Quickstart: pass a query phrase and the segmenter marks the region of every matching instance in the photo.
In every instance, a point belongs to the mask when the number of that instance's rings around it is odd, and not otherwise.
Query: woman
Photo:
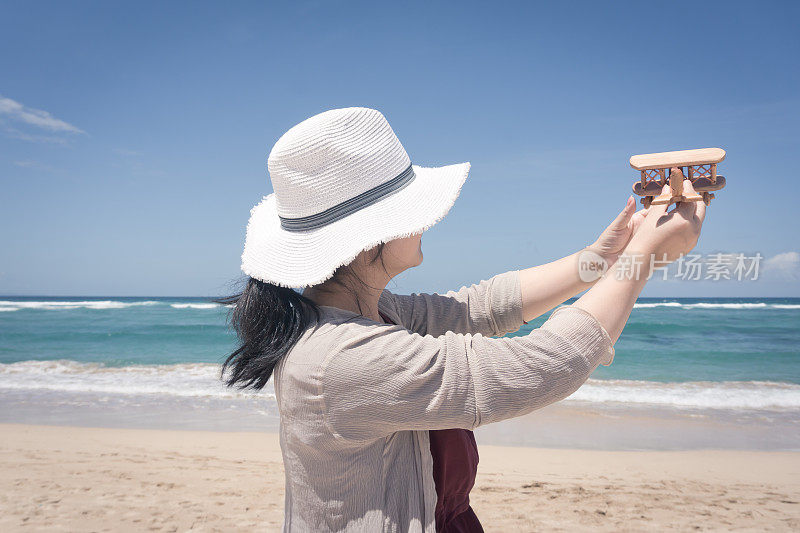
[[[261,389],[272,375],[281,419],[280,436],[286,475],[284,531],[483,531],[468,502],[474,481],[478,459],[472,429],[485,424],[519,416],[565,398],[581,386],[599,364],[612,364],[615,343],[649,274],[650,262],[645,259],[640,276],[621,275],[619,255],[652,254],[663,264],[694,248],[706,209],[702,203],[681,204],[669,214],[661,205],[635,213],[633,198],[592,246],[544,266],[509,271],[447,294],[394,294],[384,288],[394,276],[422,262],[421,233],[445,216],[457,197],[469,171],[469,163],[433,168],[414,166],[382,114],[370,108],[331,109],[304,121],[283,134],[269,155],[268,167],[274,191],[251,210],[241,270],[250,277],[243,292],[224,301],[234,305],[230,319],[242,343],[222,367],[228,385]],[[493,338],[506,334],[588,288],[574,304],[558,308],[540,328],[515,338]],[[580,262],[609,266],[601,280],[587,279]]]

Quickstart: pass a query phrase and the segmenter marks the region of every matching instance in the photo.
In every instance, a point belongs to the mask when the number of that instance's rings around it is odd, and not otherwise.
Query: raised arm
[[[520,280],[522,304],[522,316],[526,322],[534,319],[570,298],[593,286],[596,280],[588,282],[582,280],[579,274],[579,258],[588,248],[568,256],[546,264],[520,270]]]
[[[568,256],[546,264],[520,270],[520,278],[522,295],[523,317],[524,321],[530,321],[570,298],[594,286],[600,276],[592,276],[593,272],[599,271],[583,270],[583,277],[579,268],[581,262],[585,268],[591,261],[610,269],[615,263],[620,253],[625,247],[644,219],[647,211],[643,210],[635,213],[635,203],[631,197],[627,202],[625,207],[612,222],[590,246]]]
[[[614,342],[619,338],[635,302],[651,273],[651,257],[665,265],[692,250],[698,241],[706,210],[704,202],[680,202],[673,211],[667,212],[668,205],[650,206],[626,248],[620,261],[590,290],[575,302],[574,306],[585,310],[597,318],[608,332]],[[696,194],[691,182],[685,179],[684,187],[687,197]],[[636,276],[636,268],[629,268],[638,263],[642,271]],[[669,185],[665,185],[662,192],[669,192]]]
[[[586,251],[593,253],[608,265],[612,265],[643,218],[643,211],[634,215],[635,203],[631,198],[624,209],[592,245],[581,251],[544,265],[501,273],[475,284],[442,294],[414,293],[408,295],[396,294],[384,289],[379,305],[383,311],[396,311],[396,317],[406,328],[419,334],[437,336],[448,332],[497,336],[518,330],[522,325],[592,286],[596,281],[582,281],[578,268],[579,260],[586,258]]]
[[[320,397],[326,398],[323,415],[331,431],[344,439],[371,440],[402,430],[461,428],[472,429],[480,425],[522,415],[567,397],[580,387],[599,364],[610,364],[614,356],[613,347],[646,280],[647,268],[642,277],[615,276],[623,262],[617,262],[616,266],[573,305],[558,308],[541,327],[524,336],[498,339],[483,336],[449,332],[437,337],[412,332],[401,326],[377,325],[365,319],[347,339],[332,347],[320,372]],[[663,206],[652,206],[625,250],[625,254],[656,254],[659,260],[673,260],[695,247],[705,213],[705,205],[684,202],[669,214]],[[687,179],[684,185],[689,194],[695,192]]]
[[[409,295],[397,294],[384,290],[381,296],[379,304],[383,310],[395,311],[400,322],[405,328],[422,335],[440,336],[448,332],[467,334],[481,334],[485,336],[498,336],[518,330],[523,325],[521,295],[519,271],[513,270],[499,274],[475,284],[441,294],[413,293]]]
[[[331,347],[320,373],[320,397],[325,399],[324,417],[332,432],[342,438],[353,440],[371,440],[402,430],[462,428],[466,429],[524,414],[562,399],[574,392],[589,376],[599,363],[608,364],[614,356],[611,340],[600,324],[586,311],[568,306],[556,310],[544,325],[525,336],[498,338],[448,332],[441,336],[419,335],[397,325],[377,325],[367,319],[354,323],[346,338]]]

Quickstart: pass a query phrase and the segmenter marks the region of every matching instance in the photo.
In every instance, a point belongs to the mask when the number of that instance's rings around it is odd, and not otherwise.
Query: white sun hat
[[[250,211],[241,268],[250,277],[284,287],[301,288],[321,283],[330,278],[339,266],[352,262],[359,253],[385,242],[419,233],[431,227],[446,215],[454,203],[469,172],[470,162],[432,168],[414,165],[384,116],[375,109],[354,107],[330,110],[311,117],[291,128],[276,142],[268,158],[268,169],[274,192],[266,196]]]

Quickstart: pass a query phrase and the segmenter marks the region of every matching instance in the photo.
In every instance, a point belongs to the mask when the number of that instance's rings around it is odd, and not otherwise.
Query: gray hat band
[[[409,167],[396,177],[343,202],[316,214],[297,218],[288,218],[279,216],[282,228],[288,231],[303,231],[323,227],[359,210],[369,206],[386,197],[402,189],[416,177],[413,169],[413,165],[409,165]]]

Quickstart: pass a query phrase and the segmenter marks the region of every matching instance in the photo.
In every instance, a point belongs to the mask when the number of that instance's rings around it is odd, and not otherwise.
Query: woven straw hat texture
[[[241,269],[248,276],[284,287],[301,288],[321,283],[330,278],[339,266],[350,263],[362,251],[391,240],[412,235],[430,228],[447,214],[457,198],[469,172],[469,163],[430,168],[414,165],[384,116],[375,109],[354,107],[327,111],[311,117],[291,128],[278,140],[269,154],[268,168],[273,191],[251,209],[247,227]],[[313,219],[321,214],[339,213],[335,220],[307,229],[299,229],[280,219]],[[370,196],[378,199],[353,211],[353,203]],[[399,182],[388,192],[375,192]]]

